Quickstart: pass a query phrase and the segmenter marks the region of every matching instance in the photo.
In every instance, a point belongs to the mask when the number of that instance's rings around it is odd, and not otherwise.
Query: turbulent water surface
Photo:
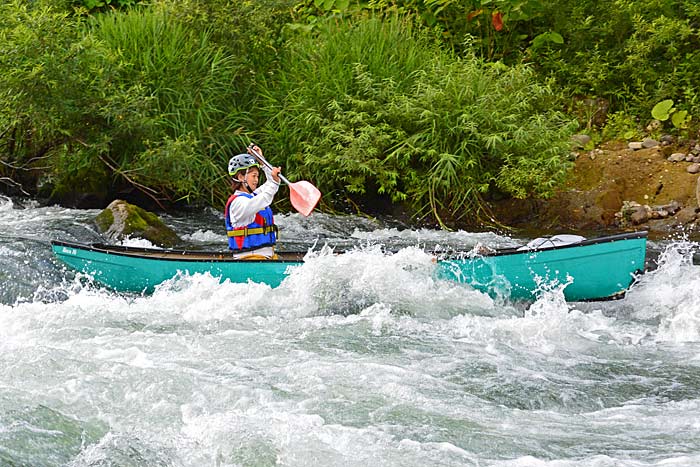
[[[275,289],[257,283],[221,283],[207,275],[177,277],[148,296],[112,293],[61,267],[52,257],[48,240],[103,241],[90,224],[97,211],[44,207],[30,201],[0,198],[0,466],[429,466],[700,466],[700,275],[691,258],[696,245],[688,241],[650,243],[650,249],[659,254],[659,268],[647,273],[622,301],[566,304],[556,288],[528,306],[491,298],[462,285],[434,280],[430,250],[437,248],[471,249],[478,243],[508,247],[528,240],[489,234],[410,230],[360,217],[278,215],[285,249],[308,250],[307,262]],[[216,212],[204,212],[165,220],[195,249],[221,249],[226,241]],[[349,251],[342,255],[329,255],[327,245]]]

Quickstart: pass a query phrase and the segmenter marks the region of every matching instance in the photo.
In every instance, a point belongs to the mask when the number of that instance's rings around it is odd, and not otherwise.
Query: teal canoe
[[[639,232],[604,237],[556,247],[525,250],[515,249],[499,250],[487,255],[471,257],[466,253],[436,260],[436,275],[438,279],[465,283],[478,290],[516,300],[532,300],[546,284],[568,284],[564,290],[565,298],[570,301],[606,299],[620,297],[628,289],[636,274],[644,270],[647,232]],[[215,277],[233,282],[261,282],[276,288],[296,267],[303,265],[304,252],[280,252],[278,260],[234,260],[228,252],[204,252],[180,250],[168,250],[96,244],[89,245],[52,240],[53,251],[60,260],[75,270],[92,276],[96,281],[117,291],[151,293],[157,285],[179,274],[208,273]]]
[[[120,292],[152,292],[157,285],[174,277],[179,273],[189,274],[208,273],[223,280],[228,279],[233,282],[245,282],[250,281],[264,283],[276,288],[295,267],[303,263],[303,253],[278,253],[279,260],[234,260],[229,252],[205,252],[143,248],[97,244],[88,245],[58,241],[51,241],[53,252],[63,262],[77,271],[90,275],[98,282]]]
[[[479,256],[438,260],[437,278],[465,283],[476,289],[494,296],[501,296],[514,300],[532,300],[543,290],[553,286],[567,284],[563,291],[566,301],[582,301],[612,299],[622,297],[637,275],[643,272],[645,267],[647,231],[607,236],[549,248],[531,249],[516,248],[500,250]]]

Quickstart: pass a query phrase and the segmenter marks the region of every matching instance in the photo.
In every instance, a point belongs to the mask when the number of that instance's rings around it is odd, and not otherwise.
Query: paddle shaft
[[[272,171],[273,167],[262,155],[262,154],[255,150],[252,146],[252,145],[248,147],[248,151],[252,151],[254,156],[269,169]],[[291,185],[291,182],[285,177],[280,173],[279,175],[278,173],[279,178],[288,185]]]

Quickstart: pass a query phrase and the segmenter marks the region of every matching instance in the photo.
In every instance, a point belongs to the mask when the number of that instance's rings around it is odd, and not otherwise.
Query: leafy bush
[[[31,192],[37,184],[54,193],[107,190],[131,185],[158,199],[221,202],[228,192],[225,172],[226,158],[254,138],[293,176],[314,179],[333,198],[348,196],[350,203],[384,197],[403,203],[422,217],[480,216],[488,197],[503,194],[516,197],[548,195],[567,172],[568,137],[573,124],[556,109],[568,108],[590,130],[604,121],[601,115],[610,110],[603,132],[605,138],[639,134],[657,103],[678,102],[667,125],[694,135],[700,113],[700,33],[700,5],[694,0],[615,0],[605,5],[595,1],[481,0],[264,0],[231,2],[224,0],[88,0],[10,0],[0,3],[0,182]]]
[[[403,16],[412,18],[422,26],[433,29],[438,33],[444,45],[459,54],[466,51],[490,60],[500,60],[508,57],[518,59],[518,50],[527,46],[528,34],[523,34],[523,29],[513,26],[527,24],[542,15],[545,10],[542,0],[378,0],[366,1],[358,0],[300,0],[296,7],[298,27],[306,23],[312,26],[322,17],[345,18],[361,16],[370,11],[377,17],[389,17],[397,14]],[[561,36],[553,31],[548,31],[535,38],[538,44],[559,40]]]
[[[318,29],[318,35],[299,35],[291,41],[278,79],[264,90],[269,99],[262,111],[269,119],[265,136],[289,156],[287,167],[322,183],[323,190],[345,192],[359,196],[386,193],[394,202],[404,202],[422,217],[431,216],[440,223],[444,214],[457,217],[478,216],[484,207],[483,197],[498,190],[517,197],[532,195],[547,196],[567,172],[569,139],[574,127],[563,115],[553,109],[554,95],[546,85],[539,84],[533,71],[526,67],[489,66],[473,55],[459,60],[444,52],[430,37],[413,29],[409,20],[396,18],[385,21],[374,19],[327,25]]]
[[[242,92],[236,81],[239,68],[220,46],[210,43],[208,31],[188,28],[171,17],[165,5],[145,9],[98,14],[86,20],[40,2],[31,5],[16,1],[0,5],[1,26],[0,47],[8,52],[0,57],[0,64],[6,72],[0,75],[1,140],[6,147],[3,172],[12,183],[21,183],[23,179],[17,170],[42,172],[44,189],[59,195],[76,191],[104,193],[111,184],[111,177],[138,188],[156,199],[218,200],[226,196],[225,167],[231,147],[245,145],[240,129],[246,122],[247,104],[237,98]],[[23,181],[32,182],[28,175]]]
[[[688,95],[697,96],[699,89],[697,77],[700,72],[700,49],[698,25],[700,21],[700,8],[695,0],[616,0],[604,9],[596,2],[567,0],[546,5],[544,15],[534,25],[538,31],[548,27],[561,32],[564,40],[563,45],[537,51],[528,50],[530,58],[542,75],[555,77],[570,95],[595,96],[610,100],[612,111],[625,111],[647,119],[652,107],[664,98],[686,102],[695,101],[688,110],[692,115],[699,112],[697,99],[689,99]]]
[[[104,10],[108,8],[125,8],[130,7],[136,4],[138,0],[74,0],[72,3],[77,6],[82,7],[89,11],[95,11]]]
[[[641,138],[643,134],[643,132],[636,118],[624,112],[621,111],[610,114],[602,130],[602,135],[604,139],[609,140],[617,139],[630,140]]]
[[[632,112],[645,118],[656,103],[664,99],[672,99],[689,104],[688,112],[696,116],[700,110],[699,87],[697,77],[700,72],[700,4],[695,0],[616,0],[609,2],[567,0],[556,2],[545,2],[541,0],[417,0],[329,1],[301,0],[296,9],[302,16],[297,22],[316,24],[319,16],[350,17],[371,10],[384,15],[400,12],[415,18],[422,24],[440,31],[442,46],[461,55],[473,53],[488,61],[501,61],[507,64],[531,63],[542,79],[555,78],[568,98],[602,98],[610,102],[611,111]]]
[[[99,105],[102,101],[105,75],[111,66],[94,40],[81,34],[81,20],[71,17],[66,10],[52,7],[53,2],[26,2],[16,0],[0,3],[0,66],[0,160],[0,172],[6,182],[18,186],[21,191],[33,191],[29,185],[35,182],[41,172],[64,180],[57,183],[69,185],[79,179],[83,179],[82,187],[87,191],[105,182],[105,172],[97,159],[92,157],[94,146],[101,144],[105,121],[100,117]],[[75,153],[84,154],[80,162],[73,163],[70,156]]]

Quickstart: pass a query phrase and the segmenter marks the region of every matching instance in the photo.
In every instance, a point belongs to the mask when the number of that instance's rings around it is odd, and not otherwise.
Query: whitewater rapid
[[[556,286],[531,305],[491,298],[466,286],[433,279],[432,249],[471,248],[478,243],[508,247],[527,240],[494,234],[409,229],[364,218],[315,215],[308,220],[294,214],[278,216],[283,235],[293,249],[308,249],[307,261],[275,290],[263,284],[221,282],[207,275],[181,276],[162,284],[152,295],[116,294],[62,268],[50,255],[49,239],[101,241],[90,221],[98,211],[76,210],[0,198],[0,465],[45,466],[264,466],[353,465],[412,466],[700,466],[700,334],[699,269],[692,263],[697,244],[682,240],[651,243],[659,258],[657,268],[643,276],[622,301],[567,304]],[[195,218],[165,218],[188,243],[209,250],[226,242],[215,213],[204,212]],[[347,254],[335,255],[332,250],[351,248]]]

